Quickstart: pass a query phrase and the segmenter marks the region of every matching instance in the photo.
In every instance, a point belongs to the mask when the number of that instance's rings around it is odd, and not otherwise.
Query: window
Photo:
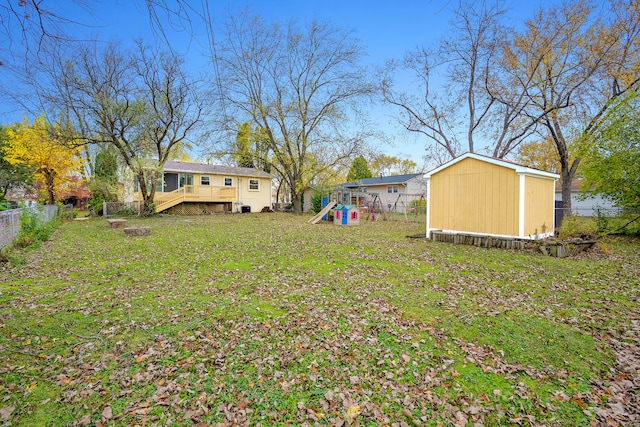
[[[179,174],[179,187],[192,186],[193,186],[194,178],[195,177],[191,174]]]
[[[228,186],[229,187],[233,185],[233,181],[232,178],[228,177],[225,177],[224,180],[224,186]]]
[[[259,191],[259,180],[257,179],[249,179],[249,190],[252,191]]]
[[[185,193],[193,193],[194,177],[192,174],[179,174],[179,186],[180,188],[184,187],[185,189]]]
[[[209,186],[210,184],[210,177],[208,176],[201,176],[200,179],[200,185],[203,186]]]
[[[398,186],[396,185],[390,185],[392,186],[387,186],[387,192],[390,193],[398,193]]]

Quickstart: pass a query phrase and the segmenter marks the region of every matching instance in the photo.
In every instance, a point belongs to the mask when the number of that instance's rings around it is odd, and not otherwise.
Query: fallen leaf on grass
[[[106,419],[111,419],[113,416],[112,408],[110,406],[106,406],[102,412],[101,416]]]
[[[2,420],[6,420],[10,419],[11,415],[15,409],[15,406],[10,406],[6,407],[0,408],[0,417]]]
[[[355,418],[356,417],[361,413],[361,409],[359,405],[352,405],[354,406],[350,406],[347,410],[347,416],[351,418]]]

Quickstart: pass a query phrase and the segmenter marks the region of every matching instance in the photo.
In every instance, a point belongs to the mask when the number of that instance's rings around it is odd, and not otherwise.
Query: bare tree
[[[293,22],[282,25],[267,22],[262,18],[246,12],[228,19],[224,36],[214,50],[218,55],[214,58],[220,71],[215,91],[224,104],[229,129],[235,130],[241,122],[248,121],[265,133],[265,142],[273,157],[272,168],[290,188],[295,212],[301,212],[300,196],[308,184],[317,176],[342,159],[351,157],[363,142],[363,133],[356,133],[353,128],[345,129],[344,125],[355,101],[361,100],[371,92],[371,87],[365,80],[366,75],[358,63],[364,51],[351,34],[326,23],[313,22],[304,28]]]
[[[514,125],[520,117],[518,113],[522,108],[522,94],[511,94],[512,99],[520,97],[520,104],[500,102],[497,59],[509,30],[499,23],[505,11],[496,5],[489,5],[484,2],[461,2],[456,10],[449,37],[445,38],[435,47],[418,49],[407,54],[401,68],[397,63],[389,62],[382,81],[381,92],[385,101],[399,108],[400,122],[407,130],[425,135],[435,146],[432,151],[440,156],[444,150],[450,159],[464,151],[475,152],[484,149],[497,157],[504,157],[532,133],[535,123],[530,121],[527,126],[514,129]],[[400,71],[409,73],[416,79],[411,92],[396,91],[394,87],[394,74]],[[477,135],[490,142],[488,147],[478,147]]]
[[[76,144],[108,143],[115,147],[124,164],[133,172],[137,179],[146,214],[151,210],[155,194],[155,185],[164,164],[175,150],[189,142],[188,138],[199,124],[203,110],[202,103],[198,96],[196,82],[185,74],[182,68],[182,60],[174,54],[151,49],[140,44],[136,51],[126,51],[112,43],[102,50],[93,44],[76,45],[73,51],[54,50],[43,56],[39,69],[41,78],[35,88],[47,110],[64,118],[75,132],[72,137]]]
[[[90,16],[94,11],[95,2],[84,0],[73,0],[62,5],[55,2],[46,2],[42,0],[0,0],[0,32],[6,41],[6,48],[13,52],[23,54],[30,51],[38,52],[44,43],[48,43],[52,41],[78,41],[77,30],[82,27],[94,28],[93,24],[84,19],[78,20],[71,18],[69,12],[70,8],[84,11]],[[193,20],[210,20],[208,3],[203,3],[201,8],[195,7],[192,2],[185,0],[137,0],[147,11],[150,28],[170,47],[170,39],[166,31],[168,25],[173,31],[184,32],[193,35]]]
[[[571,183],[575,176],[581,159],[577,156],[571,157],[573,147],[591,131],[607,108],[611,99],[638,86],[638,7],[635,1],[617,1],[612,3],[613,19],[608,19],[603,15],[602,5],[587,1],[576,0],[561,6],[539,11],[533,19],[527,21],[525,31],[517,36],[510,48],[505,49],[506,61],[511,67],[513,73],[522,76],[522,88],[526,84],[527,105],[522,114],[525,120],[535,120],[542,125],[542,137],[549,137],[553,141],[559,155],[563,207],[568,214],[571,210]]]

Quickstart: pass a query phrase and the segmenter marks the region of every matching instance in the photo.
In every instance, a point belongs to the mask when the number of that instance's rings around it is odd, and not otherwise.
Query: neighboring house
[[[530,168],[503,160],[471,153],[467,153],[425,174],[428,192],[427,215],[427,236],[431,237],[431,231],[439,231],[489,236],[531,239],[552,236],[554,232],[554,205],[555,183],[559,175]]]
[[[10,202],[13,207],[17,207],[23,202],[36,203],[39,197],[36,190],[31,187],[23,186],[25,187],[15,187],[10,189],[5,195],[5,199]]]
[[[321,191],[313,186],[308,186],[303,192],[303,203],[302,208],[303,212],[310,212],[311,210],[312,199],[315,194],[321,193]]]
[[[410,174],[369,178],[364,178],[354,182],[350,182],[338,185],[333,189],[330,199],[335,201],[339,204],[355,205],[361,207],[368,207],[377,194],[383,209],[392,210],[402,213],[409,211],[415,203],[423,199],[426,194],[426,187],[424,178],[422,173],[416,174]]]
[[[597,216],[599,212],[606,216],[613,216],[619,213],[620,208],[616,206],[613,202],[604,198],[600,195],[590,196],[588,198],[582,199],[579,197],[580,193],[580,188],[582,184],[583,180],[573,180],[571,187],[571,198],[572,214],[579,216]],[[557,181],[555,188],[555,201],[562,201],[562,185],[560,181]]]
[[[271,207],[271,185],[272,175],[258,169],[234,167],[187,162],[167,161],[164,166],[162,179],[158,182],[154,201],[156,205],[156,212],[168,212],[193,214],[202,213],[227,212],[259,212],[265,207]],[[140,197],[133,196],[139,201]],[[134,194],[138,191],[136,186]]]
[[[86,208],[88,203],[92,196],[92,192],[87,186],[86,182],[82,180],[79,176],[73,176],[62,188],[58,196],[63,204],[72,206],[81,209]]]

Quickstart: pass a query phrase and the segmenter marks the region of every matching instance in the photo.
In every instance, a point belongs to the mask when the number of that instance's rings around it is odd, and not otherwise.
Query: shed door
[[[347,226],[349,217],[348,213],[348,210],[346,209],[344,209],[342,213],[342,224]]]

